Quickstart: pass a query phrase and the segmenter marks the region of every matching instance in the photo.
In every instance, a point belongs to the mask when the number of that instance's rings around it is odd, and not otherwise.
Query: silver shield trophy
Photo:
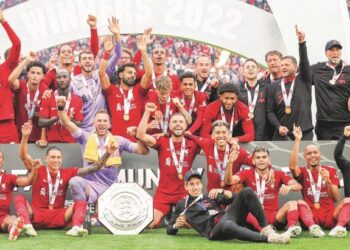
[[[138,234],[153,221],[153,201],[151,196],[136,183],[115,183],[105,191],[98,199],[98,219],[107,229],[115,235],[133,235]]]

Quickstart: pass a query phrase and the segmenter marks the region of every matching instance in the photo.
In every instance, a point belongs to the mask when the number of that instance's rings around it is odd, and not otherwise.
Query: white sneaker
[[[25,236],[36,237],[37,235],[37,233],[33,227],[32,224],[26,224],[23,226],[22,233],[21,235]]]
[[[10,232],[9,233],[9,237],[8,239],[13,241],[17,239],[19,236],[23,228],[24,224],[24,219],[21,217],[17,217],[11,228]]]
[[[302,228],[299,226],[295,225],[290,227],[286,230],[285,234],[286,233],[288,233],[290,237],[296,237],[300,235],[302,231]]]
[[[346,236],[347,235],[347,231],[345,227],[339,226],[334,227],[331,231],[330,231],[328,235],[332,237],[342,238]]]
[[[287,234],[285,233],[281,234],[273,233],[272,235],[272,233],[266,237],[268,238],[268,243],[282,244],[286,244],[289,243],[290,239],[290,237],[288,233]]]
[[[325,234],[322,230],[320,226],[316,224],[312,225],[309,229],[310,236],[318,238],[320,237],[324,237],[325,235]]]
[[[66,235],[75,237],[79,236],[80,237],[86,237],[84,236],[88,235],[88,230],[78,226],[73,226],[70,230],[66,232]]]
[[[269,225],[263,228],[262,229],[260,233],[261,234],[268,237],[268,236],[272,234],[276,234],[276,230],[272,227],[274,226]]]

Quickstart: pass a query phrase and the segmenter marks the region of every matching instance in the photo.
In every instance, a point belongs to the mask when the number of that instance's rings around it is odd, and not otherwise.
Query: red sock
[[[87,205],[86,201],[82,200],[78,200],[80,201],[74,201],[73,210],[72,225],[75,226],[79,226],[83,225],[85,217],[86,211],[86,205]]]
[[[300,218],[304,225],[308,227],[308,228],[316,223],[314,221],[313,219],[313,215],[309,209],[308,209],[306,205],[302,204],[298,204],[298,209],[300,216]]]
[[[246,222],[251,225],[257,230],[260,232],[262,229],[262,228],[259,224],[257,219],[250,213],[249,213],[246,218]]]
[[[25,195],[21,194],[19,194],[14,197],[14,203],[16,212],[18,216],[23,217],[25,225],[26,224],[31,224],[31,222],[29,216],[29,212],[27,206],[27,201]]]
[[[298,210],[292,210],[287,212],[287,228],[292,227],[290,226],[295,226],[298,222],[299,216],[299,214]]]
[[[345,203],[340,210],[340,212],[338,218],[337,226],[340,226],[345,227],[350,220],[350,203]]]

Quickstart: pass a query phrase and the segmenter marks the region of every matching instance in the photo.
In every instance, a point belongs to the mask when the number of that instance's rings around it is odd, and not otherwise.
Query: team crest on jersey
[[[209,165],[208,170],[210,172],[214,171],[212,169],[212,165]]]
[[[6,190],[6,184],[4,182],[1,186],[2,190]]]
[[[165,165],[167,166],[171,166],[171,160],[168,156],[165,161]]]
[[[46,196],[46,190],[43,186],[43,188],[41,188],[40,193],[40,195],[45,196]]]
[[[117,112],[118,111],[121,111],[122,109],[121,104],[119,102],[116,107]]]

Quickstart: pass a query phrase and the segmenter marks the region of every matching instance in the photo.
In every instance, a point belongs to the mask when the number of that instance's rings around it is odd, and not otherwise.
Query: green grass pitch
[[[110,234],[107,230],[102,227],[93,227],[93,234],[83,238],[77,238],[69,237],[65,235],[66,230],[39,230],[37,238],[20,237],[17,241],[11,242],[7,240],[7,234],[0,234],[0,249],[5,250],[30,249],[28,250],[71,249],[83,250],[88,249],[94,250],[99,249],[140,249],[159,250],[164,249],[168,250],[177,249],[183,249],[190,250],[194,249],[207,250],[224,250],[228,249],[245,250],[256,250],[261,249],[266,250],[273,249],[280,250],[284,249],[317,250],[350,250],[350,234],[345,238],[337,239],[326,236],[318,239],[309,237],[308,232],[303,232],[300,238],[293,238],[289,244],[285,245],[280,245],[260,243],[251,243],[234,240],[221,242],[217,241],[210,241],[205,238],[201,237],[193,230],[186,229],[180,230],[177,236],[168,236],[163,228],[152,230],[146,230],[141,234],[133,236],[115,236]]]

